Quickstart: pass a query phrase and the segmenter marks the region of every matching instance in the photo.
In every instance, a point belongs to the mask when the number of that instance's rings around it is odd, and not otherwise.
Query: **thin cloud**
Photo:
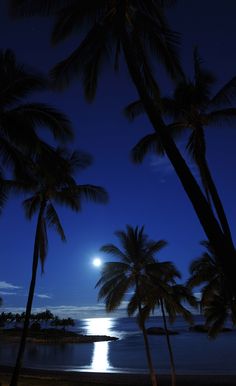
[[[168,177],[175,173],[175,171],[171,163],[167,157],[165,156],[162,157],[154,154],[152,154],[149,159],[150,159],[149,163],[151,168],[154,172],[159,174],[161,179],[161,182],[165,182]],[[199,173],[196,165],[189,156],[186,152],[184,142],[183,144],[182,142],[178,144],[178,147],[188,166],[194,177],[199,181]]]
[[[105,305],[102,303],[94,305],[85,306],[65,305],[51,306],[53,305],[46,305],[43,307],[33,307],[32,313],[37,313],[42,312],[48,309],[55,315],[62,317],[71,317],[75,319],[82,319],[100,317],[122,317],[127,316],[126,311],[127,305],[127,301],[122,301],[121,305],[117,311],[108,314],[105,310]],[[24,307],[2,307],[2,310],[6,312],[19,313],[26,311]]]
[[[52,297],[52,296],[45,294],[35,294],[36,297],[43,299],[51,299]]]
[[[170,162],[168,158],[164,157],[159,157],[155,155],[151,155],[150,158],[150,165],[153,171],[156,172],[160,173],[161,175],[165,175],[165,176],[173,173],[174,171],[173,167]]]
[[[0,295],[8,296],[9,295],[18,295],[18,293],[16,292],[12,292],[0,291]]]
[[[14,285],[10,283],[8,283],[5,281],[0,281],[0,290],[2,289],[7,290],[18,289],[22,288],[22,287]]]

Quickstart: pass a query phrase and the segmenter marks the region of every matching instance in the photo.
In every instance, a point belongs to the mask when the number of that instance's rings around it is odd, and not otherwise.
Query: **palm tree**
[[[197,286],[201,286],[201,295],[200,306],[206,321],[206,325],[208,328],[208,333],[210,337],[215,337],[221,330],[225,322],[229,318],[231,318],[233,324],[236,325],[236,303],[235,299],[229,291],[226,281],[227,280],[223,271],[217,255],[209,242],[204,241],[202,244],[207,250],[198,258],[193,261],[190,266],[190,277],[187,284],[191,289]]]
[[[17,62],[15,55],[11,50],[1,51],[0,52],[0,84],[1,88],[0,109],[0,209],[2,209],[7,199],[9,191],[11,188],[11,180],[4,180],[3,169],[10,167],[18,176],[24,172],[25,166],[29,161],[29,157],[47,148],[47,144],[39,137],[38,133],[43,125],[56,138],[54,139],[64,141],[73,138],[72,129],[71,125],[67,117],[62,113],[53,107],[45,103],[33,102],[29,103],[26,99],[34,92],[43,91],[49,88],[49,83],[46,78],[32,69]]]
[[[149,239],[144,232],[144,227],[139,228],[126,225],[126,231],[118,231],[114,233],[118,238],[121,245],[122,249],[112,244],[103,245],[100,250],[119,259],[119,261],[105,263],[102,269],[101,277],[95,286],[99,288],[98,299],[105,299],[106,310],[110,312],[118,308],[127,293],[128,289],[133,288],[136,296],[139,319],[139,324],[143,334],[144,341],[149,369],[153,386],[157,385],[156,375],[153,365],[145,324],[145,320],[143,316],[143,311],[141,295],[142,287],[148,281],[147,270],[152,269],[155,264],[155,254],[159,252],[166,244],[165,240],[154,241]]]
[[[78,185],[73,177],[77,170],[86,168],[91,162],[91,158],[87,154],[73,152],[72,154],[67,154],[65,150],[56,149],[54,153],[50,152],[42,153],[36,156],[35,162],[28,171],[28,179],[25,185],[23,180],[23,185],[33,195],[29,198],[23,201],[26,216],[29,220],[37,213],[37,221],[34,245],[32,268],[32,273],[28,296],[23,330],[15,367],[10,384],[12,386],[17,386],[19,374],[22,364],[30,318],[36,281],[37,270],[39,259],[40,259],[43,272],[44,264],[47,253],[48,240],[47,237],[47,227],[52,227],[59,235],[64,242],[66,240],[64,231],[54,205],[54,202],[68,207],[74,211],[79,212],[81,208],[81,203],[83,199],[100,203],[105,203],[107,200],[107,194],[103,188],[92,185]]]
[[[199,55],[196,47],[193,54],[194,68],[194,79],[190,80],[186,78],[177,84],[172,97],[167,97],[161,98],[160,102],[163,113],[169,117],[173,118],[175,122],[169,125],[169,131],[174,136],[178,136],[183,133],[186,129],[191,131],[186,147],[190,153],[198,168],[207,199],[210,203],[212,201],[219,219],[222,229],[232,244],[232,238],[230,229],[225,212],[207,162],[206,153],[206,147],[204,129],[210,126],[215,125],[235,123],[236,115],[236,108],[232,107],[232,103],[235,99],[236,77],[234,77],[220,88],[214,96],[211,92],[216,80],[214,74],[203,68],[201,59]],[[132,154],[134,162],[141,162],[149,150],[154,151],[161,155],[165,154],[160,139],[156,134],[151,134],[146,136],[133,148]],[[143,112],[144,108],[141,101],[137,101],[130,104],[125,110],[127,117],[131,119]]]
[[[52,134],[56,140],[64,141],[73,138],[72,129],[71,125],[67,117],[62,113],[53,107],[44,103],[34,102],[28,103],[25,99],[35,92],[49,90],[49,81],[43,76],[30,68],[17,62],[14,53],[10,50],[5,51],[0,51],[0,83],[1,87],[0,116],[1,121],[0,130],[0,157],[3,165],[16,165],[17,167],[22,159],[22,155],[19,151],[23,152],[27,150],[27,153],[33,154],[39,150],[40,140],[38,136],[39,128],[43,127],[48,129]]]
[[[52,312],[50,310],[46,309],[47,310],[41,313],[41,318],[47,325],[49,321],[52,320],[53,320],[54,316]]]
[[[176,283],[176,279],[181,277],[180,273],[171,262],[156,262],[155,266],[150,270],[146,270],[150,281],[143,286],[141,294],[143,306],[143,315],[145,319],[149,317],[152,312],[153,314],[156,307],[160,307],[162,316],[169,355],[171,368],[171,372],[172,386],[176,386],[176,374],[174,357],[169,335],[169,331],[167,325],[166,313],[168,314],[170,323],[174,322],[177,315],[182,315],[188,323],[192,323],[192,316],[190,311],[184,307],[183,302],[187,302],[192,306],[196,307],[196,300],[189,289],[183,285]],[[134,294],[128,306],[128,314],[133,315],[137,310],[137,296]]]
[[[174,78],[183,76],[176,51],[178,40],[178,35],[170,30],[164,15],[164,7],[173,2],[163,0],[147,1],[96,1],[79,2],[75,0],[68,1],[44,0],[10,0],[11,11],[14,16],[41,15],[55,17],[55,23],[52,35],[52,42],[55,44],[71,35],[81,27],[84,33],[86,25],[88,31],[79,43],[78,47],[64,60],[55,66],[51,74],[57,87],[65,87],[76,75],[82,75],[83,84],[87,99],[92,100],[95,94],[98,80],[98,76],[109,53],[113,54],[115,70],[119,68],[119,60],[122,53],[126,62],[129,74],[135,86],[149,120],[160,139],[166,154],[173,166],[191,202],[201,224],[209,240],[219,255],[223,269],[228,279],[231,290],[236,296],[236,285],[234,274],[236,267],[236,260],[234,247],[232,243],[224,233],[203,193],[168,131],[162,118],[156,102],[161,96],[150,63],[149,57],[162,61],[169,74]]]

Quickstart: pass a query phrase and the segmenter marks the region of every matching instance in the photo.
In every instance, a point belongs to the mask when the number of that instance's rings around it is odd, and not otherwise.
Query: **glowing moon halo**
[[[92,262],[95,267],[100,267],[102,265],[102,261],[99,257],[95,257],[97,258],[94,258]]]

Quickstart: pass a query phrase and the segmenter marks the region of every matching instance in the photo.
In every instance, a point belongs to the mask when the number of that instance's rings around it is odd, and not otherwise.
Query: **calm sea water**
[[[101,342],[86,344],[39,345],[29,343],[26,348],[24,365],[28,367],[54,369],[79,371],[112,372],[147,372],[147,366],[142,335],[138,328],[135,319],[131,318],[95,318],[79,320],[76,325],[75,330],[85,334],[109,335],[118,337],[119,341]],[[214,340],[209,339],[205,334],[190,332],[188,325],[179,317],[171,328],[177,330],[179,334],[171,337],[177,372],[182,373],[236,374],[236,330],[229,333],[222,333]],[[169,359],[166,344],[165,336],[149,336],[154,364],[159,373],[169,373]],[[14,363],[18,346],[14,343],[7,343],[0,342],[0,364],[10,365]],[[147,326],[162,326],[160,318],[154,317],[148,321]],[[195,322],[200,323],[201,319],[198,315]]]

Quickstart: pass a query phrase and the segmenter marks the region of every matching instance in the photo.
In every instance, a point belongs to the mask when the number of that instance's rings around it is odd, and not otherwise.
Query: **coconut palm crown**
[[[47,145],[42,139],[43,128],[50,132],[57,141],[59,140],[64,142],[73,138],[73,131],[69,119],[61,112],[55,108],[45,103],[28,101],[34,92],[44,91],[49,89],[49,81],[41,74],[23,64],[17,62],[15,55],[11,50],[0,51],[0,146],[0,209],[2,208],[8,196],[10,181],[5,182],[3,173],[6,168],[14,171],[15,176],[25,172],[25,166],[34,155],[47,147]]]
[[[57,44],[70,36],[76,34],[85,24],[89,32],[68,57],[53,68],[52,76],[57,86],[64,87],[76,76],[81,75],[87,100],[93,99],[97,87],[98,77],[108,57],[110,57],[115,69],[119,69],[119,60],[122,55],[124,34],[128,33],[137,47],[144,63],[144,77],[147,77],[148,81],[152,81],[152,76],[150,72],[148,56],[150,52],[162,63],[172,77],[178,76],[182,73],[177,53],[179,38],[178,34],[170,30],[164,14],[164,7],[171,5],[171,1],[159,0],[152,2],[130,0],[125,2],[100,0],[87,2],[74,0],[68,1],[61,1],[43,0],[39,1],[17,0],[10,1],[12,15],[18,17],[33,15],[53,16],[55,20],[51,38],[53,44]]]
[[[209,336],[214,338],[221,330],[227,320],[230,318],[234,326],[236,323],[236,304],[235,297],[228,291],[227,280],[223,271],[217,255],[209,242],[204,241],[202,244],[207,250],[198,258],[193,261],[190,266],[190,277],[187,284],[190,288],[199,287],[201,288],[201,295],[200,306],[206,321],[206,325],[208,328],[208,332]]]
[[[55,139],[63,141],[74,138],[72,128],[69,119],[61,112],[55,108],[47,104],[38,102],[29,102],[25,100],[35,92],[49,90],[49,81],[41,74],[23,64],[17,62],[15,55],[10,49],[5,51],[0,51],[0,83],[1,87],[0,110],[0,157],[3,164],[11,165],[18,162],[19,150],[26,150],[32,154],[36,151],[39,146],[40,140],[37,133],[42,132],[42,127],[52,133]]]
[[[147,270],[151,270],[155,264],[155,254],[159,252],[167,243],[163,240],[156,241],[150,240],[144,232],[144,227],[132,227],[127,224],[126,231],[118,231],[114,233],[118,238],[122,247],[122,250],[113,244],[107,244],[101,247],[101,251],[113,256],[121,261],[108,262],[103,265],[100,279],[95,286],[100,288],[99,290],[98,299],[105,299],[106,311],[111,311],[119,307],[128,290],[140,283],[147,278]]]

